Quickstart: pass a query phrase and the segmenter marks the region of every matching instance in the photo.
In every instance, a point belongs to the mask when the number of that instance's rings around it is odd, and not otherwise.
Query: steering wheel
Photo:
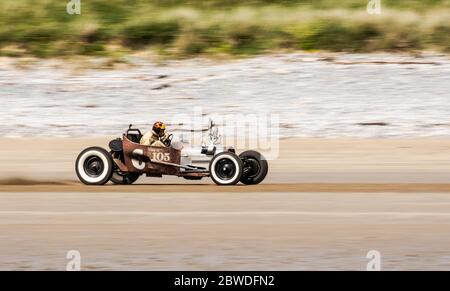
[[[166,146],[170,146],[173,138],[173,134],[169,134],[165,140],[163,142]]]

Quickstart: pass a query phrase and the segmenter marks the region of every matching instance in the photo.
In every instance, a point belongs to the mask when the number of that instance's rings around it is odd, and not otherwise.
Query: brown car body
[[[124,158],[123,157],[124,163],[119,159],[115,158],[114,161],[121,171],[126,172],[145,174],[148,176],[159,177],[163,175],[172,175],[190,177],[202,177],[209,176],[208,171],[199,169],[198,170],[192,169],[188,171],[181,171],[182,165],[180,165],[181,157],[181,149],[177,149],[171,146],[165,147],[159,147],[142,145],[129,140],[125,134],[122,139],[122,143]]]

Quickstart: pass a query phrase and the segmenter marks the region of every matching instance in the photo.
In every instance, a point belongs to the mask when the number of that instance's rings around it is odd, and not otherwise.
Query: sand
[[[352,187],[360,188],[359,184],[409,184],[413,183],[430,184],[450,184],[450,139],[286,139],[280,141],[280,153],[277,159],[268,161],[270,169],[265,184],[290,184],[289,189],[293,184],[358,184]],[[86,147],[95,145],[106,147],[112,137],[77,139],[73,138],[45,139],[0,139],[0,189],[7,184],[19,185],[54,184],[67,184],[75,187],[78,182],[74,169],[75,160],[79,152]],[[139,183],[150,184],[161,183],[170,184],[197,185],[198,181],[190,182],[176,177],[152,178],[140,178]],[[307,191],[315,191],[307,186],[296,187],[295,192],[305,187]],[[212,184],[208,178],[200,183]],[[264,186],[254,189],[260,191]],[[193,186],[187,189],[198,189]],[[390,186],[383,190],[391,190]],[[115,191],[110,187],[107,191]],[[216,188],[208,188],[207,192]],[[369,191],[376,191],[373,187]],[[81,188],[73,188],[78,191]]]
[[[270,161],[270,172],[266,182],[256,186],[217,187],[208,179],[199,183],[171,177],[161,179],[143,178],[138,185],[124,186],[109,185],[93,187],[84,186],[75,180],[74,159],[84,147],[94,145],[105,146],[109,138],[83,139],[0,139],[0,270],[65,270],[68,250],[79,250],[82,257],[82,270],[365,270],[368,262],[365,255],[372,250],[380,251],[382,258],[382,270],[450,270],[450,140],[440,139],[383,140],[371,139],[296,139],[282,140],[280,158]]]
[[[449,194],[427,193],[252,193],[51,193],[0,193],[0,270],[64,270],[68,261],[65,256],[70,249],[81,252],[81,270],[366,270],[368,251],[377,250],[381,255],[381,269],[386,270],[450,270],[450,198]]]

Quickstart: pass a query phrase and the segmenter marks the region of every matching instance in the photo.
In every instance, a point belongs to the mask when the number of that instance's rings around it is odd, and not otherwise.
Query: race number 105
[[[152,160],[168,162],[170,161],[170,153],[154,152],[152,154]]]

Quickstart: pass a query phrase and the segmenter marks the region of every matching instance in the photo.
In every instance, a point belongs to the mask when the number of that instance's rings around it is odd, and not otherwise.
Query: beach
[[[173,61],[160,65],[140,59],[135,60],[138,64],[113,70],[77,68],[56,60],[40,60],[26,68],[18,68],[12,59],[0,60],[0,99],[7,110],[0,117],[0,265],[0,270],[65,270],[68,251],[75,250],[81,253],[82,270],[365,270],[368,262],[366,255],[373,250],[380,252],[382,270],[450,270],[450,228],[450,137],[448,92],[449,64],[447,56],[425,55],[420,57],[379,54],[361,55],[296,53],[279,55],[269,55],[223,62],[200,59]],[[260,150],[269,157],[269,172],[265,181],[259,185],[218,187],[208,178],[198,181],[189,181],[176,177],[150,178],[142,177],[133,185],[86,186],[79,182],[75,173],[75,161],[78,154],[87,147],[98,146],[108,149],[109,141],[122,135],[131,122],[145,132],[157,118],[163,120],[178,138],[194,125],[204,128],[210,117],[235,114],[240,118],[250,113],[277,119],[278,123],[271,124],[257,137],[270,138],[272,148],[237,147],[238,153],[248,149]],[[248,137],[249,126],[233,132],[222,131],[226,145],[233,145],[233,137]],[[201,116],[202,122],[180,121],[182,114]]]
[[[276,159],[269,160],[270,170],[265,183],[272,184],[323,183],[407,183],[444,184],[450,182],[450,139],[435,139],[431,138],[415,139],[371,139],[351,138],[329,139],[294,138],[279,140],[279,153]],[[0,164],[4,165],[0,170],[0,176],[3,185],[8,184],[36,184],[74,183],[78,181],[74,170],[76,157],[85,148],[91,146],[98,146],[108,149],[108,142],[117,137],[83,138],[6,138],[0,139]],[[146,184],[163,183],[190,185],[199,183],[174,177],[154,178],[143,177],[137,182]],[[206,180],[201,183],[212,183]]]
[[[81,253],[82,270],[366,270],[366,254],[373,249],[381,253],[383,270],[448,270],[450,213],[450,140],[440,139],[287,139],[280,141],[280,157],[269,162],[270,170],[267,180],[260,185],[220,187],[206,179],[196,183],[173,177],[155,178],[141,178],[135,186],[86,186],[75,180],[74,163],[76,156],[84,147],[94,145],[105,146],[111,137],[83,138],[59,138],[1,139],[0,232],[0,270],[66,270],[66,253],[72,249]]]
[[[66,256],[69,251],[76,250],[81,254],[81,270],[309,270],[353,270],[364,271],[369,261],[365,255],[374,250],[381,254],[381,270],[449,270],[450,196],[446,193],[332,193],[319,193],[203,192],[196,193],[176,192],[167,192],[103,193],[96,192],[76,193],[68,192],[0,193],[0,270],[65,270],[68,262]],[[179,191],[183,191],[183,186],[178,186]]]

